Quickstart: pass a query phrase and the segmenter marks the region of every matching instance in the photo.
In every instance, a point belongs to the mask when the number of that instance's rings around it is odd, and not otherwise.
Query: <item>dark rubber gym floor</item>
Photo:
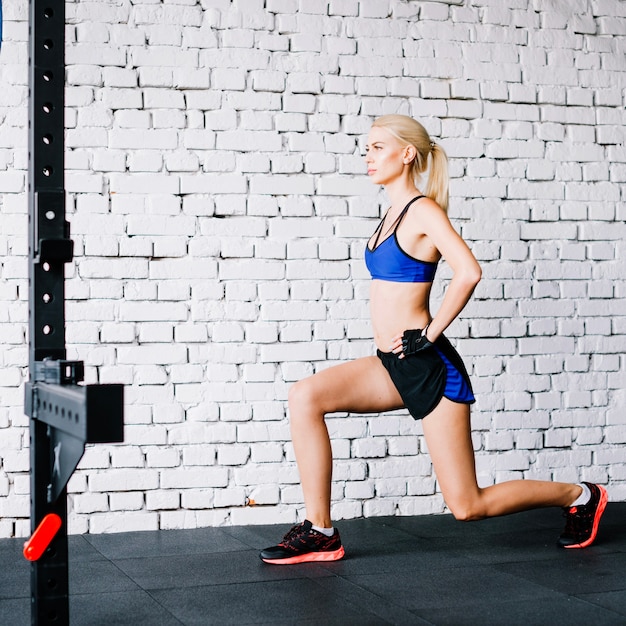
[[[258,550],[276,543],[289,528],[285,526],[259,526],[75,536],[70,536],[70,610],[72,626],[123,625],[148,626],[248,624],[363,625],[391,624],[480,625],[626,625],[626,503],[609,503],[595,545],[585,550],[565,550],[554,547],[563,523],[559,509],[548,509],[466,524],[447,516],[373,518],[337,522],[347,554],[343,562],[272,567],[259,561]],[[22,555],[23,539],[4,539],[0,541],[0,623],[13,626],[29,625],[29,565]]]

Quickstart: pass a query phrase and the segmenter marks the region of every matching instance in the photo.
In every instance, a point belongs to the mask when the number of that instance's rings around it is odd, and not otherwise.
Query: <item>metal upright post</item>
[[[39,380],[38,369],[44,358],[65,359],[64,264],[72,258],[72,245],[65,219],[64,162],[65,2],[49,0],[30,0],[30,40],[29,79],[30,83],[29,124],[29,327],[30,340],[29,363],[31,381]],[[31,564],[31,612],[33,624],[55,623],[69,624],[68,581],[67,502],[65,487],[53,504],[48,501],[48,488],[52,463],[48,424],[36,419],[30,419],[31,498],[31,533],[35,530],[45,514],[52,512],[59,515],[63,524],[62,532],[57,533],[42,557]],[[39,247],[53,246],[50,255]],[[49,242],[40,246],[39,240]]]
[[[73,259],[73,246],[65,216],[64,166],[65,1],[51,0],[30,0],[29,82],[30,86],[29,122],[29,380],[25,387],[25,413],[30,416],[31,505],[31,530],[33,534],[24,555],[31,560],[31,624],[69,624],[67,510],[67,483],[84,452],[85,443],[123,441],[123,385],[79,385],[83,378],[83,363],[66,361],[64,266]]]

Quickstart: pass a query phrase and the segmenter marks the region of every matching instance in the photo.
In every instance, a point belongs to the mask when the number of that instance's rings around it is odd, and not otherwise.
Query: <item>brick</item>
[[[256,194],[285,195],[298,194],[309,195],[314,192],[314,182],[312,177],[304,175],[294,176],[277,175],[270,178],[266,177],[252,176],[250,182],[250,192]]]
[[[311,342],[301,343],[296,342],[288,344],[266,345],[261,346],[260,353],[260,361],[264,363],[271,362],[294,361],[323,361],[326,357],[324,344],[320,342]]]
[[[228,470],[225,468],[211,467],[205,467],[201,469],[193,469],[185,468],[173,470],[162,474],[160,481],[160,487],[164,489],[180,488],[185,489],[196,488],[225,487],[228,483]]]
[[[89,531],[95,534],[111,532],[151,531],[158,530],[158,518],[156,513],[137,512],[133,513],[120,512],[114,513],[95,513],[90,516],[89,523]]]
[[[136,469],[129,470],[119,469],[110,469],[103,473],[93,474],[88,478],[90,490],[96,492],[119,491],[127,491],[149,489],[155,489],[158,485],[158,473],[156,470]]]

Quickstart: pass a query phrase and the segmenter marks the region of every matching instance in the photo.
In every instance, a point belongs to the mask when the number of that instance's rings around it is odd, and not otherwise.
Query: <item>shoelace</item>
[[[299,523],[301,524],[296,525],[289,530],[281,542],[282,546],[286,544],[297,535],[302,534],[303,523]]]

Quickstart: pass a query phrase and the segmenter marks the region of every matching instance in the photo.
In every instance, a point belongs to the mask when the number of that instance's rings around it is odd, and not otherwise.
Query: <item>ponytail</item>
[[[446,212],[448,208],[449,194],[449,185],[448,162],[447,156],[443,148],[432,141],[430,154],[431,158],[430,164],[430,168],[425,195],[433,200]]]

